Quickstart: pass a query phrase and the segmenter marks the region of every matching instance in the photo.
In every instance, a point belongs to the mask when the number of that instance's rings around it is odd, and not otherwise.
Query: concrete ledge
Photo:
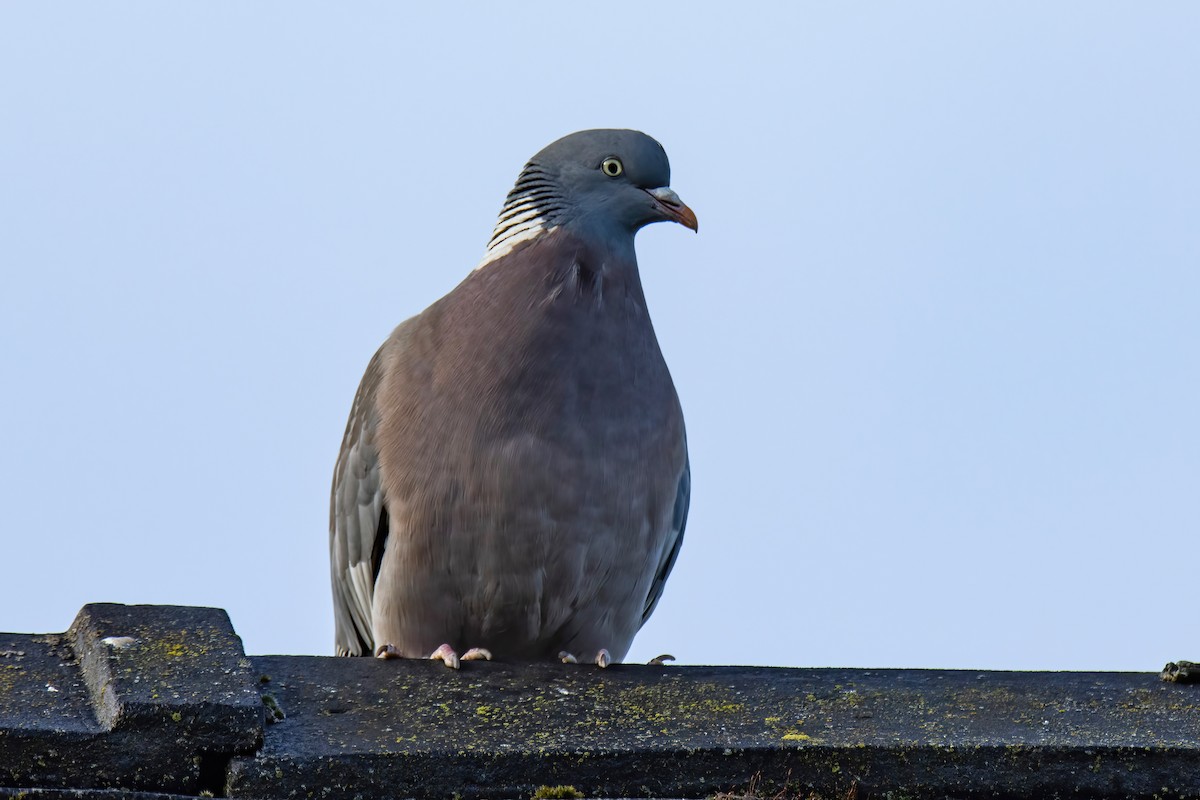
[[[570,784],[591,797],[702,797],[757,782],[761,787],[791,784],[841,797],[856,783],[859,798],[900,791],[909,796],[1049,797],[1081,792],[1088,796],[1195,796],[1200,790],[1200,692],[1161,682],[1156,674],[1052,673],[617,666],[604,671],[586,667],[469,663],[457,674],[435,663],[290,657],[252,658],[287,719],[269,728],[260,753],[232,760],[228,793],[235,797],[306,797],[318,786],[322,797],[401,796],[528,797],[538,785]]]
[[[790,797],[869,798],[1200,797],[1200,686],[1161,680],[1157,673],[1060,673],[617,666],[604,670],[582,665],[467,663],[456,673],[434,662],[287,656],[246,657],[224,613],[216,609],[101,605],[85,607],[66,635],[0,634],[0,798],[176,800],[181,797],[307,798],[440,797],[529,798],[538,786],[569,785],[589,796],[694,798],[755,787],[760,797],[790,786]]]

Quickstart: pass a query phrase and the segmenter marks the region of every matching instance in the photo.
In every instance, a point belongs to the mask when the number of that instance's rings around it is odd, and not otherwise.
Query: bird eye
[[[609,177],[616,177],[621,175],[623,171],[623,166],[620,160],[616,158],[607,158],[602,162],[601,167],[602,171]]]

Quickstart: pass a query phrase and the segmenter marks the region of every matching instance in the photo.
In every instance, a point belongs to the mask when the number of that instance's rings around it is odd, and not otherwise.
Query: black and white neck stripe
[[[567,206],[567,201],[556,180],[532,160],[526,165],[509,194],[499,216],[483,258],[476,269],[481,268],[509,252],[520,243],[532,240],[556,227]]]

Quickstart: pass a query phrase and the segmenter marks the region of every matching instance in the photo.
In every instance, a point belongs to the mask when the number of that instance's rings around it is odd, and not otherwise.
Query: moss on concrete
[[[538,787],[531,796],[531,800],[581,800],[586,796],[573,786],[565,785],[547,786],[543,785]]]

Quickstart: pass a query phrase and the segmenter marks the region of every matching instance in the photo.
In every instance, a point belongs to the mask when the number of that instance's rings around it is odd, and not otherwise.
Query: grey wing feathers
[[[683,541],[690,501],[690,460],[685,454],[685,464],[679,483],[674,508],[672,526],[672,534],[668,541],[651,585],[642,619],[642,625],[648,620],[661,598],[667,578],[672,570],[679,553]]]
[[[335,468],[332,489],[330,521],[331,576],[335,615],[335,647],[338,655],[372,655],[374,647],[372,631],[372,604],[379,557],[386,532],[385,514],[375,433],[378,421],[375,399],[382,375],[382,349],[371,360],[356,394]]]

